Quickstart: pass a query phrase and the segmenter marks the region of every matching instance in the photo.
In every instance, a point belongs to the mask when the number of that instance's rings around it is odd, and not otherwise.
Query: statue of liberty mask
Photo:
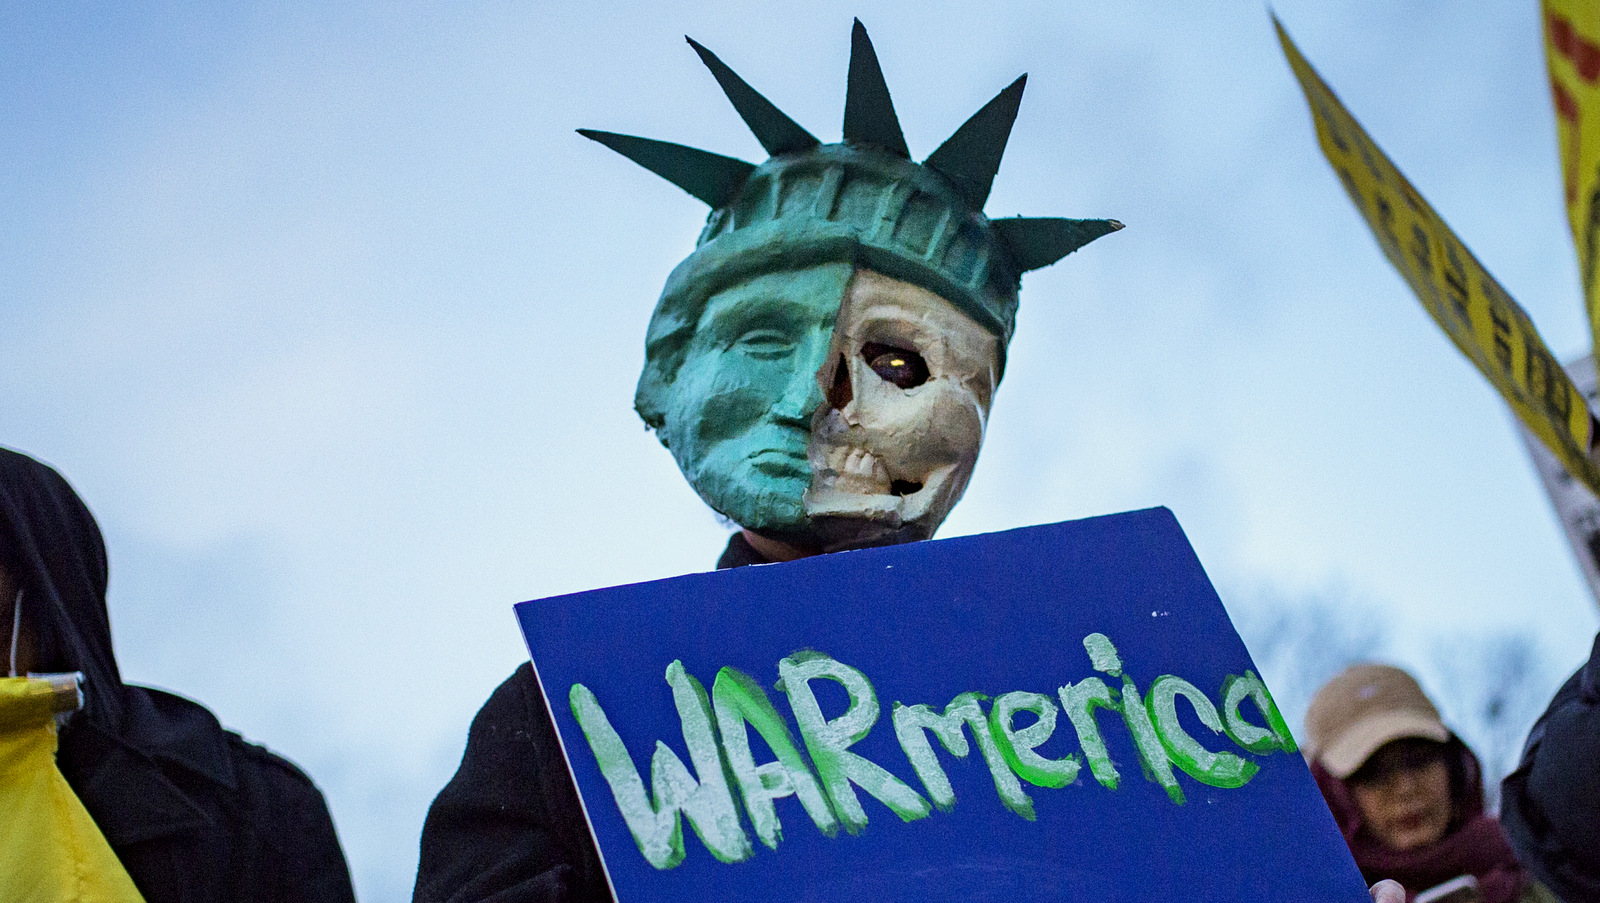
[[[635,406],[706,503],[741,527],[805,550],[823,551],[929,538],[963,494],[975,464],[1015,321],[1021,273],[1047,265],[1122,225],[1116,221],[1049,218],[988,219],[981,212],[1014,121],[1026,76],[1002,91],[921,164],[912,163],[872,45],[858,20],[854,27],[842,144],[822,145],[697,43],[690,42],[772,158],[759,166],[688,147],[608,132],[580,131],[673,182],[713,208],[695,249],[670,275],[650,323]]]

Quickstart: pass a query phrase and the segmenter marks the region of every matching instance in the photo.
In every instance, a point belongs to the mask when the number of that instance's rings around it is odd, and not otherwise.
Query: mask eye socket
[[[860,352],[870,368],[882,379],[904,389],[909,389],[923,384],[928,381],[930,375],[926,362],[917,352],[880,343],[866,343]]]

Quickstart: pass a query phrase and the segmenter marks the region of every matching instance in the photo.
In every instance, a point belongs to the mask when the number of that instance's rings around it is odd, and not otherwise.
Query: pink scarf
[[[1452,746],[1459,751],[1466,776],[1466,799],[1455,799],[1450,831],[1436,843],[1403,852],[1391,850],[1362,831],[1362,816],[1346,783],[1334,777],[1315,761],[1310,768],[1343,834],[1357,864],[1369,884],[1385,878],[1398,881],[1406,888],[1408,902],[1419,892],[1464,874],[1473,874],[1479,882],[1479,890],[1486,903],[1512,903],[1529,883],[1497,820],[1484,813],[1481,770],[1475,756],[1458,741]]]

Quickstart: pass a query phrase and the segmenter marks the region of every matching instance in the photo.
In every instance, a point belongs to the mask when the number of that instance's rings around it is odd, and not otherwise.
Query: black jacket
[[[1596,637],[1590,660],[1564,684],[1531,731],[1519,766],[1502,784],[1501,821],[1523,865],[1567,903],[1600,901],[1600,636]]]
[[[105,596],[108,573],[103,539],[89,511],[54,470],[23,455],[0,448],[0,564],[22,584],[22,618],[36,638],[39,671],[82,671],[85,676],[85,705],[60,732],[57,764],[148,903],[291,903],[352,903],[354,898],[347,867],[322,795],[294,765],[222,728],[214,716],[200,704],[162,691],[123,684],[112,652]]]
[[[609,903],[612,899],[585,817],[532,668],[524,663],[497,689],[473,720],[460,769],[432,804],[423,829],[414,903]],[[718,563],[719,569],[767,562],[736,532]]]

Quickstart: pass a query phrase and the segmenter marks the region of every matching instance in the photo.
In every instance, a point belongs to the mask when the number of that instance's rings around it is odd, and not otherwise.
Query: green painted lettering
[[[1267,753],[1276,750],[1295,752],[1297,747],[1290,730],[1264,683],[1251,671],[1247,670],[1243,676],[1231,675],[1224,682],[1222,692],[1224,703],[1222,710],[1223,730],[1236,744],[1254,753]],[[1266,728],[1260,727],[1245,720],[1238,708],[1245,698],[1250,698],[1266,720]]]
[[[1092,633],[1085,637],[1083,643],[1096,670],[1122,679],[1121,697],[1124,720],[1135,742],[1139,755],[1141,768],[1146,778],[1161,785],[1175,803],[1183,804],[1186,798],[1172,771],[1171,762],[1156,730],[1151,721],[1144,698],[1130,677],[1122,672],[1122,663],[1113,644],[1104,634]]]
[[[1072,723],[1092,774],[1103,787],[1114,790],[1119,786],[1120,777],[1110,757],[1094,713],[1097,708],[1105,708],[1120,712],[1121,708],[1115,697],[1115,692],[1098,677],[1090,677],[1076,684],[1063,685],[1057,690],[1062,709]]]
[[[970,748],[962,728],[969,728],[989,769],[1001,801],[1013,811],[1032,813],[1031,802],[1022,789],[1016,775],[1005,760],[990,730],[977,693],[968,692],[956,696],[940,715],[934,714],[928,706],[920,704],[911,706],[894,704],[892,718],[897,738],[934,804],[943,811],[949,811],[955,803],[955,793],[924,732],[931,730],[947,752],[959,757],[967,756]]]
[[[779,664],[782,687],[787,694],[802,737],[840,821],[852,834],[860,831],[869,821],[851,785],[855,784],[880,801],[904,821],[924,818],[932,811],[929,801],[884,769],[847,749],[868,735],[880,712],[877,698],[866,675],[821,653],[804,653],[784,658]],[[835,719],[827,720],[808,684],[812,679],[830,679],[842,685],[850,697],[847,712]]]
[[[1083,644],[1095,670],[1109,674],[1114,677],[1122,675],[1122,664],[1117,650],[1108,637],[1097,632],[1085,636]]]
[[[711,709],[703,687],[674,660],[665,671],[681,721],[684,741],[699,778],[698,782],[667,744],[658,740],[651,763],[652,790],[647,791],[629,753],[592,692],[581,683],[572,685],[568,701],[641,853],[655,869],[669,869],[679,864],[685,856],[680,811],[714,857],[723,862],[739,862],[752,856],[753,848],[741,825],[727,781],[711,721]]]
[[[1012,691],[994,700],[990,717],[991,730],[1005,760],[1022,779],[1037,786],[1052,788],[1063,787],[1075,781],[1082,765],[1074,753],[1059,759],[1048,759],[1033,751],[1048,740],[1054,730],[1057,718],[1056,706],[1048,695],[1024,691]],[[1036,714],[1036,721],[1019,730],[1013,726],[1014,715],[1022,710]]]
[[[820,831],[831,838],[838,832],[838,822],[815,777],[797,749],[786,722],[773,706],[762,687],[751,677],[731,667],[723,667],[718,674],[711,693],[726,759],[742,793],[746,809],[758,837],[770,848],[776,849],[783,836],[773,800],[795,794]],[[778,759],[759,766],[755,764],[746,727],[747,723],[755,729]]]
[[[1214,733],[1221,733],[1222,722],[1214,706],[1204,693],[1187,680],[1171,675],[1160,677],[1152,684],[1147,705],[1163,744],[1172,761],[1185,772],[1202,783],[1219,788],[1235,788],[1244,785],[1260,769],[1256,764],[1229,752],[1215,752],[1207,749],[1185,731],[1178,719],[1176,700],[1180,695],[1189,700],[1201,722]]]

